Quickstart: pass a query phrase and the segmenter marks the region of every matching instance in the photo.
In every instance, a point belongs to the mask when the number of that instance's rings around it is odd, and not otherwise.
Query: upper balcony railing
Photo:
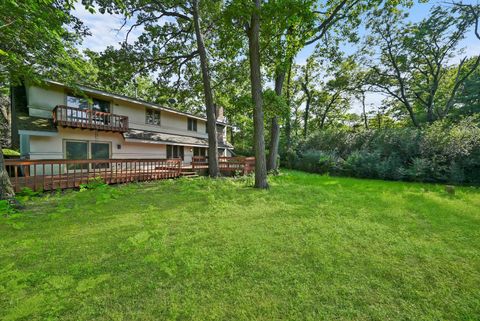
[[[124,132],[128,131],[128,117],[126,116],[86,109],[80,109],[61,105],[57,105],[53,111],[53,121],[58,126],[77,128],[91,129],[108,131],[119,132]]]

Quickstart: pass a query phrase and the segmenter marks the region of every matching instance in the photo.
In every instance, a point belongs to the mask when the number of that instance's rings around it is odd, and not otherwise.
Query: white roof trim
[[[183,146],[194,147],[208,147],[208,145],[200,144],[185,144],[173,142],[163,141],[159,141],[143,140],[127,138],[126,140],[125,138],[125,142],[132,143],[141,143],[152,144],[171,145]]]
[[[48,131],[43,131],[25,130],[20,130],[17,132],[21,135],[36,136],[58,136],[58,132]]]

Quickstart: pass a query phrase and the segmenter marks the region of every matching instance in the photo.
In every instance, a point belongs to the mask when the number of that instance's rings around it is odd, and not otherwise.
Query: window
[[[192,118],[188,118],[188,130],[191,131],[197,131],[197,120]]]
[[[88,103],[88,99],[84,97],[78,97],[71,95],[67,95],[67,106],[79,109],[87,109],[89,108]]]
[[[110,150],[110,143],[104,142],[75,141],[65,141],[65,147],[64,145],[65,154],[65,158],[74,160],[89,159],[109,159],[111,155]],[[86,169],[87,164],[69,164],[67,167],[68,170],[79,169]],[[95,164],[94,168],[108,168],[110,163],[98,163],[100,164]]]
[[[184,148],[183,146],[171,145],[167,145],[167,157],[168,159],[175,158],[181,158],[183,161],[184,159]]]
[[[66,159],[76,160],[87,159],[88,159],[88,142],[86,141],[66,141],[65,146],[65,155]],[[81,169],[86,166],[83,164],[68,164],[67,167],[68,170],[79,169]]]
[[[148,124],[160,126],[160,110],[150,109],[147,108],[146,111],[146,124]]]
[[[99,99],[93,99],[92,108],[92,110],[109,113],[110,111],[110,104],[108,101],[104,101]]]
[[[206,148],[196,147],[194,147],[193,150],[193,156],[201,156],[206,157]]]
[[[110,145],[109,143],[105,143],[91,142],[90,145],[90,158],[96,160],[109,159],[110,157]],[[94,165],[96,169],[97,168],[107,168],[109,167],[109,163],[99,163]]]

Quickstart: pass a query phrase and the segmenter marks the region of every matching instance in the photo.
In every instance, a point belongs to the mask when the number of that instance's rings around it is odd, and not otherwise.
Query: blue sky
[[[125,35],[125,30],[118,31],[122,23],[122,16],[114,15],[110,15],[92,14],[83,8],[81,4],[76,5],[75,15],[83,21],[90,30],[92,35],[86,38],[80,48],[88,48],[95,51],[101,51],[110,45],[118,47],[118,43],[124,39]],[[408,10],[410,14],[409,19],[412,21],[419,21],[427,16],[430,8],[436,4],[441,4],[445,5],[446,1],[434,0],[427,3],[416,3]],[[476,39],[472,30],[460,45],[466,49],[462,56],[472,56],[480,53],[480,40]],[[376,94],[372,94],[367,97],[367,105],[370,110],[376,109],[381,103],[383,96]],[[303,49],[297,56],[296,61],[299,64],[303,64],[307,58],[313,53],[314,46],[312,45]],[[359,112],[360,107],[358,102],[353,102],[352,111]],[[350,45],[346,45],[344,50],[352,52],[356,49]],[[464,3],[478,3],[478,0],[464,0]],[[139,34],[140,30],[138,30],[131,35],[132,40]],[[362,27],[359,31],[360,36],[365,36],[365,31]]]

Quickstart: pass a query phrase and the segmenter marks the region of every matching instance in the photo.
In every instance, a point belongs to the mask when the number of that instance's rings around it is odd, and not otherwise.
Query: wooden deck
[[[36,191],[45,191],[59,189],[74,188],[87,183],[93,179],[100,178],[107,184],[147,181],[175,178],[180,177],[181,169],[181,159],[110,159],[106,160],[5,160],[7,170],[16,193],[20,191],[24,188],[29,188]]]
[[[60,189],[75,188],[87,183],[96,178],[101,178],[105,183],[110,184],[147,181],[176,178],[185,176],[185,172],[192,174],[206,174],[208,170],[208,163],[207,158],[193,156],[191,164],[183,164],[181,159],[117,159],[95,160],[68,160],[64,159],[54,160],[5,160],[6,168],[15,191],[19,192],[26,187],[36,191],[46,191]],[[225,175],[232,175],[236,174],[243,175],[254,172],[255,158],[251,157],[219,157],[219,171]]]

